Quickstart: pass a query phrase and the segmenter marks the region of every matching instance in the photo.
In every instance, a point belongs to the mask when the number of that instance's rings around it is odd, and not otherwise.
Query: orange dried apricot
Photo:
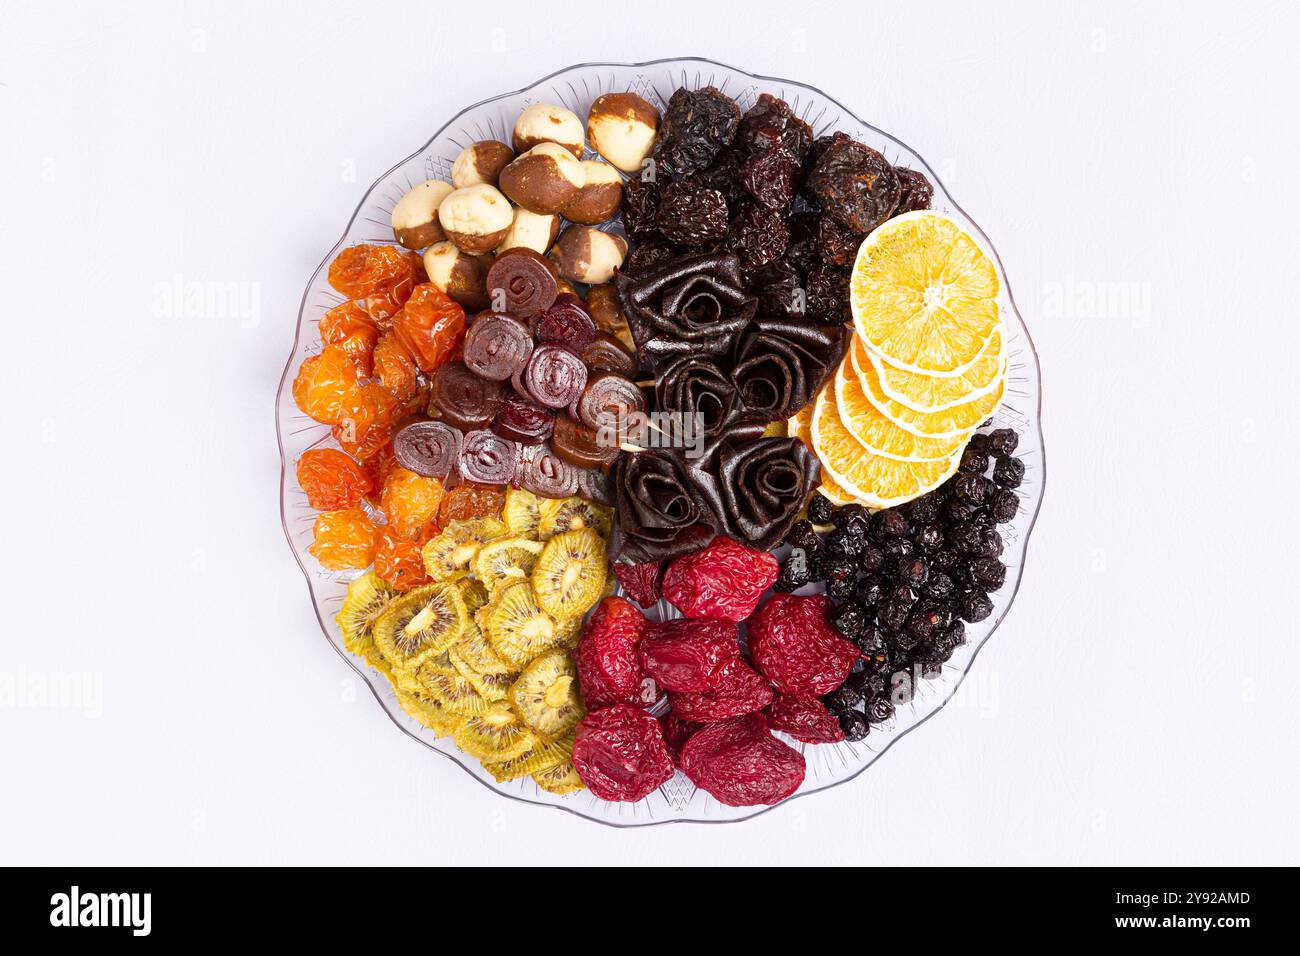
[[[391,427],[400,406],[392,395],[380,386],[374,383],[356,388],[347,401],[332,431],[341,448],[359,460],[365,460],[374,454],[390,440]]]
[[[380,507],[382,490],[388,475],[397,464],[391,441],[378,449],[374,454],[363,460],[363,467],[371,483],[371,490],[366,496],[366,500],[377,508]]]
[[[393,329],[410,353],[419,368],[427,373],[436,369],[462,347],[465,329],[465,315],[461,306],[431,283],[424,283],[416,286],[410,298],[392,320]]]
[[[398,535],[386,527],[379,530],[374,558],[375,571],[383,580],[398,591],[404,592],[431,581],[423,563],[421,544]]]
[[[322,512],[317,516],[313,528],[313,544],[308,548],[324,568],[332,570],[363,569],[372,563],[376,545],[377,528],[362,509],[358,508]]]
[[[342,250],[329,267],[328,280],[331,286],[349,299],[364,299],[395,287],[404,280],[415,279],[417,259],[407,250],[385,245],[363,244]]]
[[[389,528],[395,533],[406,539],[422,543],[436,533],[439,508],[444,496],[444,488],[440,480],[419,475],[399,465],[392,468],[385,479],[381,500],[381,508],[386,516]]]
[[[450,521],[500,515],[504,505],[505,495],[503,486],[483,484],[466,481],[449,490],[443,499],[438,522],[445,527]]]
[[[319,324],[320,337],[324,344],[336,344],[343,348],[352,359],[362,377],[369,377],[372,373],[372,355],[379,338],[379,328],[373,319],[355,302],[346,302],[326,312]]]
[[[378,379],[380,384],[400,400],[405,401],[413,397],[418,389],[417,368],[412,356],[394,332],[385,332],[380,336],[373,352],[373,373]]]
[[[338,424],[347,416],[349,406],[354,404],[359,382],[359,372],[347,351],[342,346],[330,344],[324,347],[320,354],[308,358],[302,364],[292,386],[292,393],[296,404],[302,412],[317,421],[331,425]]]
[[[371,478],[350,456],[336,449],[312,449],[303,453],[298,461],[296,471],[299,484],[306,494],[310,507],[317,510],[330,511],[356,507],[373,488]]]

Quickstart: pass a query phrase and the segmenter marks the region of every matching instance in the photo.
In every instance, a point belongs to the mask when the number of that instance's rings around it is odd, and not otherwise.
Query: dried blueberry
[[[858,564],[861,570],[869,574],[875,574],[885,567],[886,556],[879,548],[872,545],[865,545],[858,555]]]
[[[989,457],[987,453],[968,445],[963,452],[959,468],[961,472],[982,474],[988,469]]]
[[[1021,460],[1014,458],[1007,457],[998,459],[993,472],[993,480],[1002,488],[1013,489],[1019,487],[1023,480],[1025,467]]]
[[[918,550],[924,554],[933,554],[941,549],[946,541],[942,528],[937,524],[927,524],[919,529],[916,533],[914,540]]]
[[[868,701],[865,709],[866,715],[870,723],[882,723],[894,717],[894,707],[888,697],[882,694],[871,697]]]
[[[995,591],[1002,587],[1006,576],[1006,567],[998,558],[988,557],[971,562],[972,571],[975,582],[986,591]]]
[[[911,588],[919,588],[927,582],[929,575],[929,566],[927,561],[923,556],[916,555],[902,559],[899,564],[897,578],[899,582]]]
[[[898,631],[905,625],[910,609],[910,605],[889,600],[883,603],[878,610],[877,617],[880,624],[889,631]]]
[[[863,630],[853,639],[855,643],[866,657],[875,657],[885,654],[887,647],[884,631],[877,625],[873,623],[864,624]]]
[[[813,524],[822,525],[830,523],[832,518],[834,509],[832,503],[823,495],[817,494],[812,496],[807,509],[808,518]]]
[[[899,509],[887,509],[878,512],[873,516],[871,532],[873,539],[880,541],[907,536],[910,532],[910,528],[907,518]]]
[[[870,726],[864,714],[856,711],[851,711],[838,716],[846,740],[851,742],[861,740],[869,734]]]
[[[846,638],[854,641],[863,634],[868,622],[867,612],[862,605],[850,601],[841,607],[832,620],[833,626]]]
[[[1012,521],[1016,516],[1019,506],[1019,499],[1015,492],[1009,489],[1004,489],[997,492],[993,497],[989,506],[989,513],[997,523],[1006,523]]]
[[[952,579],[948,574],[936,571],[930,574],[929,578],[922,590],[923,596],[939,601],[946,601],[952,598],[956,592],[956,588]]]
[[[795,548],[800,548],[808,551],[815,550],[820,547],[821,542],[811,522],[807,520],[802,520],[794,522],[785,538],[785,543]]]
[[[1010,428],[1002,428],[992,431],[988,436],[988,447],[990,452],[998,456],[1009,456],[1014,453],[1018,445],[1018,434]]]
[[[974,623],[984,620],[992,613],[993,605],[987,594],[978,590],[973,590],[962,597],[960,615],[963,620],[970,623]]]
[[[855,593],[857,600],[867,607],[874,607],[880,602],[884,593],[884,585],[879,577],[873,575],[861,578],[856,582]]]

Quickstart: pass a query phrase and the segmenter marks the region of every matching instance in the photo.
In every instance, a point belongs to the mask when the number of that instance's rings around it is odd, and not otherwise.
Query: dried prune
[[[895,166],[894,171],[900,183],[900,198],[893,215],[900,215],[907,212],[930,209],[933,196],[933,186],[923,173],[904,167]]]
[[[720,191],[689,180],[685,180],[665,186],[660,198],[656,221],[660,233],[669,241],[685,246],[706,246],[724,239],[728,231],[728,211],[726,199]]]
[[[837,266],[851,266],[856,258],[863,236],[844,227],[829,216],[822,215],[817,217],[815,228],[815,246],[817,254],[822,261]]]
[[[848,321],[851,317],[849,309],[849,270],[831,265],[819,265],[812,268],[807,275],[805,285],[806,307],[806,317],[811,321],[823,322],[828,324]]]
[[[801,167],[799,159],[785,147],[779,145],[768,150],[750,155],[739,167],[739,181],[747,193],[762,206],[775,210],[786,209],[794,199]]]
[[[735,624],[719,620],[692,620],[683,618],[652,625],[640,643],[638,650],[642,667],[663,689],[672,692],[698,692],[713,689],[722,680],[727,667],[739,657],[740,648]]]
[[[801,159],[813,144],[813,132],[809,124],[799,118],[785,101],[766,93],[762,93],[753,107],[746,112],[740,121],[736,145],[751,152],[761,152],[778,145],[783,147]]]
[[[759,300],[759,314],[795,319],[803,318],[806,309],[805,296],[801,277],[791,258],[787,257],[776,260],[765,266],[747,273],[747,279],[750,290]]]
[[[749,650],[759,671],[781,692],[806,697],[819,697],[841,686],[859,655],[858,649],[834,630],[826,619],[830,601],[825,595],[805,596],[776,594],[749,619]]]
[[[893,168],[881,154],[841,133],[836,133],[821,153],[806,180],[805,186],[822,212],[852,231],[862,234],[869,232],[892,215],[899,201],[901,189],[899,179]]]
[[[653,271],[678,256],[681,250],[661,238],[649,238],[637,241],[625,261],[621,274],[629,277],[636,278]]]
[[[714,688],[707,691],[669,694],[669,703],[674,713],[684,720],[702,724],[714,723],[762,710],[770,704],[774,695],[769,683],[742,659],[737,659],[725,668]]]
[[[636,564],[622,563],[614,565],[615,574],[626,595],[642,607],[651,607],[662,598],[662,585],[663,563],[659,561],[647,561]]]
[[[805,698],[779,693],[765,712],[772,729],[789,735],[802,742],[815,744],[841,741],[845,737],[838,721],[818,698]]]
[[[612,596],[604,599],[587,622],[575,655],[581,689],[588,706],[593,708],[618,703],[648,706],[658,698],[658,691],[642,668],[637,649],[648,625],[643,614],[625,598]]]
[[[692,618],[715,618],[739,623],[753,613],[762,595],[775,581],[780,570],[775,555],[750,548],[721,534],[702,550],[674,559],[667,567],[663,580],[663,595],[685,615]]]
[[[730,222],[726,246],[739,256],[746,271],[756,269],[778,260],[786,251],[789,239],[789,231],[783,214],[778,210],[764,207],[752,202],[745,202]]]
[[[707,167],[722,149],[731,144],[739,127],[740,111],[735,102],[716,88],[708,86],[695,90],[680,88],[673,93],[663,113],[653,152],[654,159],[673,172],[685,175]]]
[[[296,474],[300,486],[306,494],[309,506],[316,510],[331,511],[356,507],[373,488],[370,476],[349,456],[337,449],[312,449],[303,453],[297,464]]]
[[[572,760],[579,776],[596,798],[612,801],[635,801],[644,798],[672,777],[675,771],[674,761],[665,743],[661,726],[653,716],[626,704],[616,704],[590,713],[578,723],[573,747]]]
[[[662,181],[634,177],[625,182],[621,209],[623,226],[628,235],[637,239],[653,235],[658,229],[656,220]]]
[[[708,167],[692,175],[689,179],[720,192],[730,205],[743,198],[746,194],[739,175],[741,155],[734,151],[728,151],[723,153]]]
[[[681,750],[681,770],[698,786],[727,806],[748,806],[777,803],[794,793],[802,782],[805,774],[805,758],[788,745],[772,736],[766,719],[760,714],[751,715],[703,728],[691,736]]]

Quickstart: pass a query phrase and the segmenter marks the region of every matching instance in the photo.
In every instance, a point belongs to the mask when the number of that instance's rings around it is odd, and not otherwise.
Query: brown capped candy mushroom
[[[587,124],[587,135],[593,149],[612,164],[625,172],[638,172],[645,158],[650,155],[659,124],[659,112],[653,105],[635,93],[624,92],[605,94],[595,100],[590,108]]]
[[[448,238],[461,250],[472,255],[488,253],[497,247],[513,221],[513,209],[504,195],[491,185],[481,183],[453,190],[443,201],[439,208],[439,220]]]
[[[428,180],[414,187],[401,197],[393,210],[391,220],[395,237],[400,244],[411,249],[421,249],[446,238],[438,216],[439,206],[453,189],[452,185],[440,180]]]
[[[489,255],[474,255],[463,252],[452,242],[448,240],[431,245],[424,253],[423,262],[429,281],[468,311],[473,312],[482,311],[488,307],[489,301],[486,285],[487,273],[493,263],[493,257]]]
[[[472,143],[459,154],[452,166],[452,184],[458,188],[485,183],[496,187],[501,170],[513,160],[515,155],[512,149],[504,143],[493,140],[485,140]]]
[[[619,210],[622,202],[623,188],[622,178],[616,169],[607,163],[596,160],[582,161],[585,177],[585,182],[578,194],[565,205],[561,212],[566,219],[581,224],[593,225],[609,221]]]
[[[512,137],[515,150],[521,154],[544,142],[558,143],[579,160],[584,152],[584,134],[582,122],[575,113],[559,105],[542,103],[529,106],[520,114],[514,126]]]
[[[570,281],[592,284],[608,283],[623,262],[627,252],[627,242],[620,236],[603,232],[588,226],[572,226],[563,233],[551,254],[561,275]]]
[[[588,291],[586,299],[587,309],[598,330],[609,333],[617,338],[635,352],[635,343],[620,303],[617,287],[612,283],[593,285]]]
[[[498,252],[513,248],[528,248],[539,253],[545,253],[555,241],[560,229],[560,217],[556,215],[539,215],[520,206],[515,208],[513,222],[498,248]]]
[[[523,153],[502,170],[499,179],[500,190],[512,201],[534,213],[545,215],[556,214],[577,195],[585,183],[585,171],[582,164],[564,147],[552,142],[544,142]]]

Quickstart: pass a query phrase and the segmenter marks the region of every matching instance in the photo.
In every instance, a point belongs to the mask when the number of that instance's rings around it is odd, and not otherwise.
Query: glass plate
[[[1020,432],[1019,454],[1026,465],[1020,513],[1002,529],[1008,573],[1004,587],[992,596],[995,611],[985,621],[967,628],[968,639],[936,679],[921,681],[910,704],[901,706],[892,722],[874,727],[868,737],[857,743],[806,745],[789,741],[807,757],[806,779],[790,801],[852,779],[951,700],[971,668],[977,654],[1005,617],[1019,588],[1029,538],[1041,501],[1046,473],[1040,424],[1040,370],[1032,341],[1014,303],[1003,267],[987,237],[946,191],[931,167],[900,140],[865,123],[822,91],[788,80],[754,75],[701,58],[680,58],[636,64],[584,64],[564,69],[521,90],[485,100],[458,113],[423,146],[379,178],[366,193],[339,240],[310,279],[302,299],[293,347],[277,393],[276,422],[282,462],[280,492],[283,530],[306,579],[312,604],[325,638],[366,684],[398,728],[423,746],[450,759],[490,789],[513,799],[554,807],[612,826],[639,826],[681,821],[731,822],[753,817],[770,807],[729,808],[695,787],[680,773],[649,797],[636,803],[604,803],[585,791],[560,797],[542,791],[528,778],[499,785],[448,739],[439,739],[401,710],[390,683],[344,650],[335,617],[353,572],[326,572],[309,553],[314,516],[294,478],[294,464],[305,449],[333,444],[328,428],[304,417],[293,403],[290,386],[300,362],[320,349],[316,326],[323,313],[342,301],[326,282],[327,265],[341,248],[361,242],[393,243],[389,217],[394,204],[413,185],[430,178],[450,179],[451,164],[464,146],[481,138],[507,140],[521,109],[536,102],[559,102],[584,118],[593,99],[607,92],[633,90],[661,108],[676,88],[713,85],[737,100],[743,112],[765,91],[783,98],[820,134],[840,130],[882,152],[891,162],[923,170],[935,186],[933,208],[951,215],[979,240],[995,262],[1001,283],[1000,308],[1005,320],[1010,365],[1005,400],[993,420]],[[649,614],[653,619],[674,616],[676,611],[663,602]],[[979,680],[971,701],[980,705]]]

